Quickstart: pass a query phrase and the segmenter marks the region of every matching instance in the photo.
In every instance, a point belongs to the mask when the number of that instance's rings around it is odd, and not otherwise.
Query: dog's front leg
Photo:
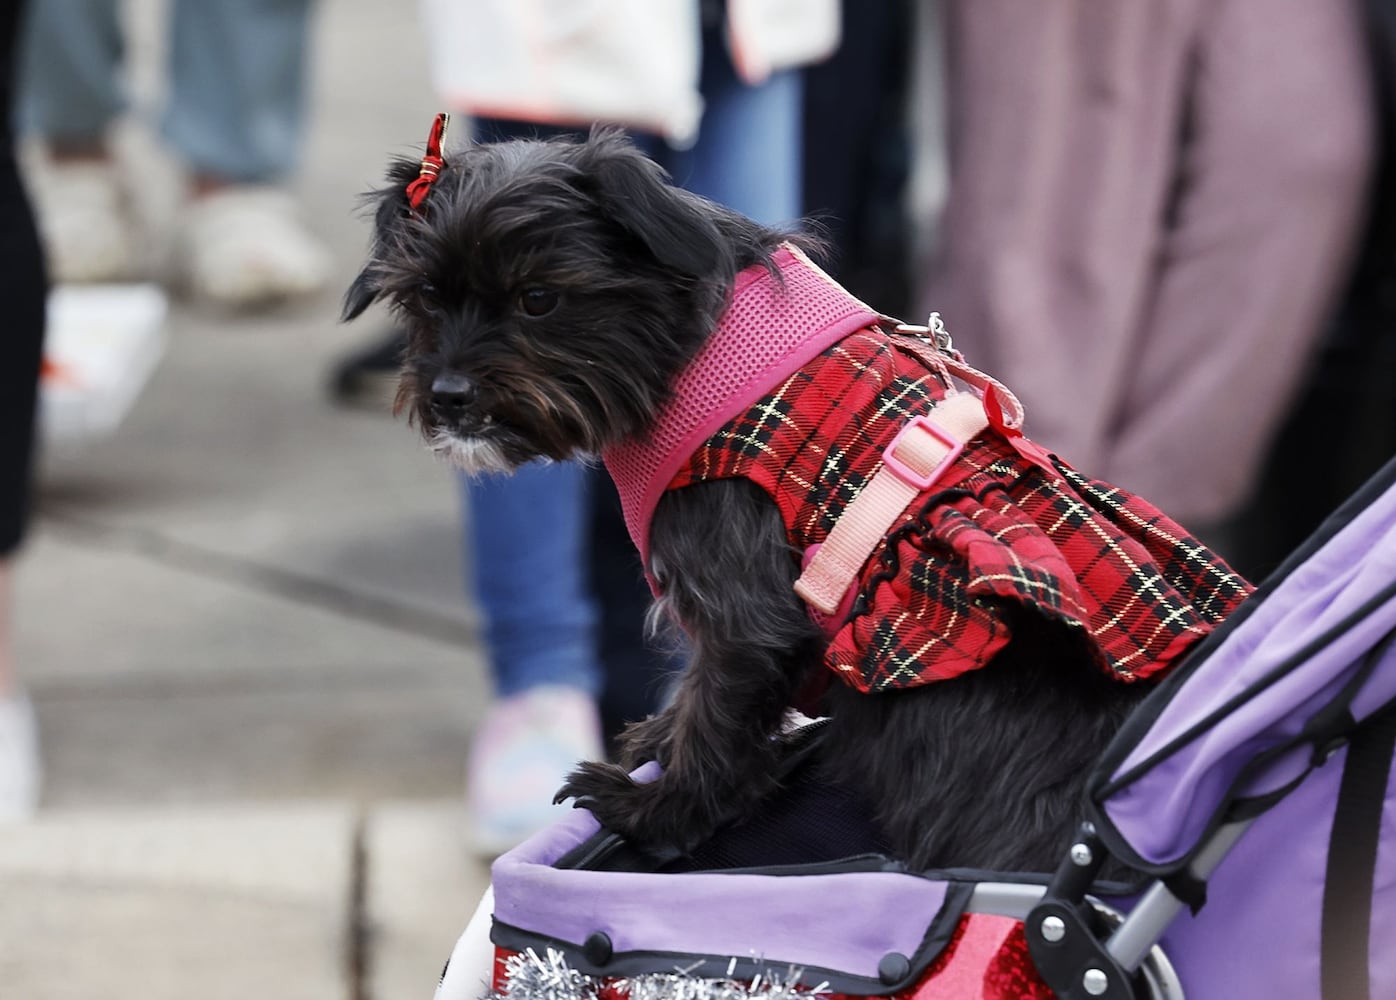
[[[591,809],[604,825],[644,844],[687,849],[706,838],[719,824],[747,815],[774,786],[775,735],[803,677],[820,661],[824,641],[791,588],[800,568],[787,540],[778,510],[761,489],[743,480],[704,483],[667,494],[656,512],[651,535],[654,570],[663,587],[665,609],[688,633],[694,652],[669,709],[633,726],[622,735],[623,766],[589,763],[574,772],[558,795]],[[635,784],[626,769],[645,759],[657,759],[665,766],[662,776],[650,784]]]

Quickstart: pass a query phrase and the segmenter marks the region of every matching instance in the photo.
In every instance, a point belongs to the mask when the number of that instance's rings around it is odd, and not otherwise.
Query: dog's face
[[[735,273],[745,262],[736,233],[756,225],[672,186],[659,168],[616,132],[598,132],[584,142],[530,141],[474,145],[453,153],[418,209],[410,209],[404,188],[418,173],[418,163],[396,160],[377,202],[371,256],[346,295],[345,318],[353,318],[379,297],[392,306],[410,336],[397,401],[437,451],[470,471],[508,471],[540,455],[559,460],[594,453],[643,429],[665,397],[675,373],[692,356],[716,321]]]

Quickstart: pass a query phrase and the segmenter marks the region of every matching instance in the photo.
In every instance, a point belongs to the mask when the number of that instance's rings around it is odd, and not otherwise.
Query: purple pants
[[[1372,106],[1358,4],[1347,0],[945,0],[950,182],[939,255],[924,301],[942,314],[966,359],[1006,382],[1027,404],[1027,432],[1083,471],[1140,494],[1186,525],[1220,521],[1245,501],[1273,433],[1291,401],[1354,249],[1371,158]]]

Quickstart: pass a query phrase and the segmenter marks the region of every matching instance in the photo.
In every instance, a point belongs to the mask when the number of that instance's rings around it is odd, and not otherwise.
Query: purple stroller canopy
[[[1092,818],[1113,853],[1146,871],[1165,875],[1187,864],[1209,834],[1225,821],[1254,815],[1278,800],[1341,745],[1353,727],[1396,697],[1396,464],[1392,462],[1373,479],[1170,677],[1133,717],[1105,755],[1090,788]]]

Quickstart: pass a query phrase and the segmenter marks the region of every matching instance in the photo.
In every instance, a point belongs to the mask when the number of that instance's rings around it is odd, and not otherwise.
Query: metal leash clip
[[[949,355],[955,355],[952,339],[939,312],[931,312],[925,326],[908,324],[889,317],[882,318],[892,325],[896,333],[917,338],[931,344],[937,351]]]

